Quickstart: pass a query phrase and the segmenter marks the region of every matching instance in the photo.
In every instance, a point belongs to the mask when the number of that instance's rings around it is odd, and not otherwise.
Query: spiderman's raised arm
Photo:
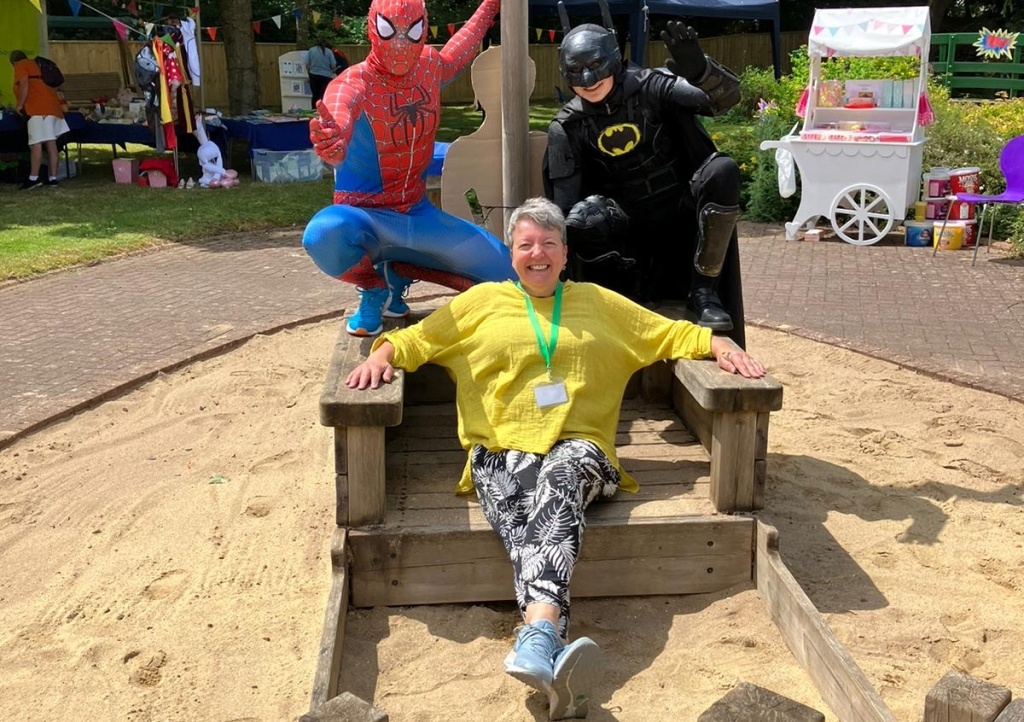
[[[473,15],[463,26],[443,47],[440,52],[442,60],[442,70],[441,83],[443,87],[449,83],[468,66],[477,53],[478,47],[498,12],[500,7],[500,0],[483,0]]]
[[[360,114],[364,95],[364,85],[357,72],[349,72],[331,82],[325,92],[323,100],[317,103],[318,116],[310,120],[310,137],[316,153],[326,162],[332,165],[338,165],[344,160],[352,134],[354,123]]]

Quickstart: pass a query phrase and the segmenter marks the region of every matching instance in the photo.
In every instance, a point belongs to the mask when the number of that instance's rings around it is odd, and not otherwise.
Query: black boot
[[[686,314],[687,318],[698,325],[709,328],[715,331],[729,331],[733,329],[733,323],[731,317],[724,309],[721,301],[713,289],[706,287],[698,287],[693,290],[687,303]]]

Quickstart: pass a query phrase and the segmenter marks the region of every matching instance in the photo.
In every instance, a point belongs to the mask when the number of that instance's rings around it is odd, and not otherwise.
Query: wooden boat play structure
[[[573,597],[708,593],[753,580],[769,614],[794,655],[816,685],[822,697],[842,722],[894,722],[894,717],[789,572],[780,556],[778,532],[751,514],[763,506],[767,465],[767,438],[770,412],[782,408],[782,386],[772,378],[752,380],[726,374],[711,360],[663,362],[639,372],[624,400],[616,442],[621,463],[640,481],[641,491],[591,506],[586,537],[573,581]],[[371,341],[341,334],[333,353],[320,402],[320,422],[334,430],[337,527],[332,542],[332,581],[312,695],[310,718],[338,694],[347,608],[512,600],[511,569],[501,544],[480,513],[475,499],[453,493],[467,458],[456,438],[453,384],[442,369],[427,365],[415,373],[398,372],[393,383],[372,391],[354,392],[343,385],[344,377],[367,355]],[[662,308],[668,316],[682,311]]]

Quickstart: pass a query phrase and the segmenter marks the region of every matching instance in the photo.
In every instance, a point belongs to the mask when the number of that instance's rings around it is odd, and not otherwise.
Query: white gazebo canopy
[[[809,35],[808,52],[811,57],[902,55],[919,55],[928,47],[930,36],[929,7],[911,7],[820,9],[816,10]]]

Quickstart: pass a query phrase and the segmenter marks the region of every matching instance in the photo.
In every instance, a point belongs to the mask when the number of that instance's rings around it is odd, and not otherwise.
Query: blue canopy
[[[612,15],[628,15],[630,19],[630,29],[632,40],[631,60],[638,65],[643,64],[647,38],[646,16],[650,14],[677,15],[691,17],[709,17],[731,19],[770,20],[772,24],[772,54],[776,78],[781,77],[780,23],[779,0],[606,0]],[[578,15],[600,15],[600,10],[596,0],[562,0],[575,26]],[[530,13],[545,14],[557,14],[557,0],[529,0]],[[736,72],[744,70],[737,67]]]

